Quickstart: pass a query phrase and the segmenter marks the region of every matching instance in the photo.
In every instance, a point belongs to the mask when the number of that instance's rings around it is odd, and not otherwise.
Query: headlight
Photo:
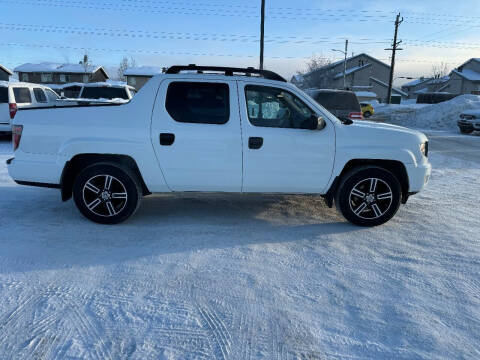
[[[421,144],[420,146],[420,150],[425,157],[428,157],[428,141],[426,142]]]

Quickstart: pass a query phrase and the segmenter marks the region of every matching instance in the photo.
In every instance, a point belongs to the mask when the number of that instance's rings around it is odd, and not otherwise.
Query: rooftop
[[[81,74],[86,73],[91,74],[99,70],[101,70],[108,76],[106,72],[102,66],[92,65],[87,65],[86,67],[82,64],[63,64],[47,62],[43,62],[38,64],[30,63],[26,63],[22,65],[18,66],[13,70],[16,72],[41,73],[64,73]]]

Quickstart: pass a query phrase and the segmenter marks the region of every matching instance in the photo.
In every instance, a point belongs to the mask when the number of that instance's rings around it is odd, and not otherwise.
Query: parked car
[[[193,66],[172,66],[166,73],[153,77],[130,102],[120,105],[114,104],[19,111],[14,123],[14,158],[7,160],[9,174],[18,184],[60,188],[63,201],[72,197],[81,213],[90,220],[106,224],[120,223],[135,213],[143,196],[152,193],[186,192],[322,194],[330,208],[335,204],[346,219],[357,225],[374,226],[389,221],[409,196],[422,190],[430,178],[431,166],[428,161],[428,142],[425,135],[416,131],[391,125],[362,122],[340,121],[310,97],[275,73],[263,70]],[[199,73],[182,73],[185,69]]]
[[[468,134],[472,133],[474,131],[480,131],[480,110],[469,110],[471,111],[466,111],[462,113],[461,112],[460,119],[457,123],[458,126],[461,132],[461,133]]]
[[[354,92],[341,90],[321,89],[306,90],[306,92],[321,105],[341,120],[362,120],[363,118],[360,104]]]
[[[119,99],[128,100],[132,99],[136,92],[135,88],[131,86],[125,84],[105,83],[88,83],[84,84],[82,90],[80,91],[79,98],[84,99],[108,99],[106,100]]]
[[[8,82],[0,81],[0,135],[11,133],[10,116],[8,96]]]
[[[417,98],[417,103],[420,104],[435,104],[447,101],[452,99],[456,97],[457,95],[452,94],[448,93],[422,93],[424,94],[419,94]]]
[[[17,82],[0,82],[0,132],[7,133],[11,133],[11,120],[14,119],[18,109],[49,107],[55,105],[59,97],[56,93],[49,88],[41,85],[29,83]]]
[[[360,103],[362,114],[364,118],[368,118],[372,116],[374,113],[374,107],[369,103],[361,102],[363,103]]]

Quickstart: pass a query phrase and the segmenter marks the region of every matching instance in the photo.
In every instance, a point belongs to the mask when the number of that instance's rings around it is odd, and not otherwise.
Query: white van
[[[18,82],[0,82],[0,133],[11,133],[11,120],[14,119],[19,108],[39,108],[56,106],[56,101],[61,98],[51,89],[38,84]]]

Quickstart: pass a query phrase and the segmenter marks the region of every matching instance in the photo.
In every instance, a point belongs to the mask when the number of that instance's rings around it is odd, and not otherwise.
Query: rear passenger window
[[[215,124],[224,124],[228,122],[230,114],[229,93],[229,88],[228,84],[222,83],[183,82],[172,82],[169,86],[166,99],[166,108],[171,117],[177,122],[190,123]]]
[[[8,88],[6,87],[0,87],[0,103],[8,103]]]
[[[15,97],[15,101],[17,104],[22,103],[30,103],[33,101],[32,100],[29,88],[17,87],[13,89],[13,92]]]
[[[47,102],[47,98],[46,98],[45,94],[42,89],[38,88],[35,88],[33,89],[35,98],[37,102],[41,103],[45,103]]]

